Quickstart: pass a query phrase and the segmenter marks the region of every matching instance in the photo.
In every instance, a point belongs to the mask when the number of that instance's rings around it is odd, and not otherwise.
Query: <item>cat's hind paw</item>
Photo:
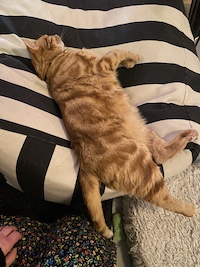
[[[194,206],[188,203],[185,204],[185,209],[182,213],[186,216],[189,217],[193,217],[197,212],[197,207]]]
[[[186,142],[191,142],[195,141],[198,137],[199,133],[195,130],[186,130],[182,132],[181,134],[182,138],[184,138],[188,141]]]

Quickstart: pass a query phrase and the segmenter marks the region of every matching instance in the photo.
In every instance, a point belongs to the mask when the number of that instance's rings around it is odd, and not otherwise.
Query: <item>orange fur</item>
[[[34,42],[23,39],[30,52],[33,64],[40,78],[46,80],[50,93],[59,106],[62,114],[63,120],[80,163],[80,180],[84,199],[95,227],[106,237],[111,237],[112,233],[105,223],[101,203],[101,197],[99,191],[99,186],[101,182],[110,188],[121,191],[130,196],[138,197],[169,210],[193,217],[196,209],[189,203],[173,198],[168,191],[159,168],[152,158],[158,163],[162,163],[176,153],[184,148],[189,141],[197,137],[197,132],[192,130],[183,131],[168,144],[156,134],[147,128],[144,120],[140,115],[137,108],[131,105],[127,96],[122,89],[116,75],[116,70],[120,64],[127,68],[133,67],[139,60],[139,56],[127,51],[115,50],[101,57],[85,49],[75,51],[64,47],[63,43],[57,35],[51,36],[44,35]]]

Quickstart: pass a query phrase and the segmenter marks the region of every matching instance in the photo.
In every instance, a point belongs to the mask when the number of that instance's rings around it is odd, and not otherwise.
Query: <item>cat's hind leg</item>
[[[167,142],[159,137],[156,133],[150,130],[148,130],[148,147],[156,163],[161,164],[163,163],[170,158],[180,151],[184,149],[188,143],[195,140],[198,136],[198,132],[194,130],[185,130],[179,133],[172,141],[168,142]]]
[[[166,185],[163,177],[157,164],[151,160],[150,162],[145,161],[145,163],[142,167],[144,173],[140,175],[140,179],[136,182],[136,178],[129,178],[129,183],[127,186],[127,194],[130,196],[134,196],[170,211],[182,214],[189,217],[193,216],[196,212],[196,208],[191,204],[183,200],[173,197],[170,193]]]
[[[104,56],[103,56],[99,62],[100,67],[105,71],[114,71],[118,68],[121,63],[123,67],[130,68],[131,68],[137,63],[140,61],[140,56],[129,51],[119,50],[114,50],[110,52],[109,52]]]
[[[82,190],[83,197],[92,221],[93,221],[95,227],[103,236],[107,238],[111,238],[113,236],[113,232],[109,229],[105,222],[105,220],[102,207],[99,182],[97,178],[94,176],[90,174],[88,174],[83,171],[81,171],[80,176],[80,182]]]
[[[182,214],[186,216],[191,217],[195,215],[196,213],[196,208],[191,204],[183,200],[179,199],[176,198],[171,195],[167,187],[164,182],[162,182],[163,177],[159,183],[160,184],[155,184],[151,189],[147,195],[143,197],[143,199],[153,204],[173,212]]]

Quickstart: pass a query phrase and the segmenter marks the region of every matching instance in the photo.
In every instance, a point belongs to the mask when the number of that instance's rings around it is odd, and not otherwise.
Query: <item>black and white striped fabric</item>
[[[59,34],[68,47],[80,48],[86,47],[101,55],[115,48],[120,48],[132,51],[141,55],[142,59],[141,63],[129,70],[122,68],[118,71],[120,81],[125,91],[129,95],[133,105],[137,105],[151,128],[157,132],[163,139],[170,140],[178,131],[190,128],[195,129],[200,132],[200,64],[196,54],[192,36],[188,21],[185,15],[182,0],[169,1],[165,0],[100,0],[96,1],[92,0],[37,0],[33,1],[25,0],[8,0],[1,2],[0,15],[0,139],[0,171],[10,185],[22,191],[42,199],[54,202],[69,204],[79,193],[79,185],[78,181],[79,165],[76,157],[70,147],[70,141],[64,128],[59,109],[49,95],[46,84],[37,77],[32,66],[28,52],[21,38],[23,37],[35,39],[44,34]],[[176,174],[183,170],[197,158],[200,150],[200,138],[194,143],[190,143],[185,150],[167,162],[161,167],[166,178]],[[102,189],[102,200],[116,197],[121,194],[106,188]]]

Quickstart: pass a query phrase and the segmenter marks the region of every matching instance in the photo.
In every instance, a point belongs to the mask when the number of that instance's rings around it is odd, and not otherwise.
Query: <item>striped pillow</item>
[[[0,18],[0,128],[0,171],[10,185],[22,191],[42,199],[55,202],[69,204],[79,195],[79,166],[76,157],[70,147],[70,141],[64,128],[59,109],[49,95],[46,84],[37,77],[31,63],[29,55],[21,37],[35,39],[44,34],[59,34],[68,47],[80,48],[84,47],[89,48],[102,55],[111,50],[117,48],[126,49],[142,55],[142,62],[132,69],[119,68],[118,72],[120,81],[125,91],[130,97],[132,104],[138,106],[142,114],[147,120],[149,127],[156,131],[163,139],[170,140],[178,131],[190,128],[200,131],[200,64],[197,57],[188,21],[185,15],[183,5],[181,0],[168,1],[164,0],[97,0],[76,1],[68,0],[38,0],[33,3],[28,0],[11,0],[1,3]],[[174,157],[161,166],[163,173],[166,178],[176,174],[183,170],[197,158],[200,150],[200,138],[194,143],[190,143],[185,150]],[[121,194],[106,188],[102,188],[102,200],[116,197]]]

